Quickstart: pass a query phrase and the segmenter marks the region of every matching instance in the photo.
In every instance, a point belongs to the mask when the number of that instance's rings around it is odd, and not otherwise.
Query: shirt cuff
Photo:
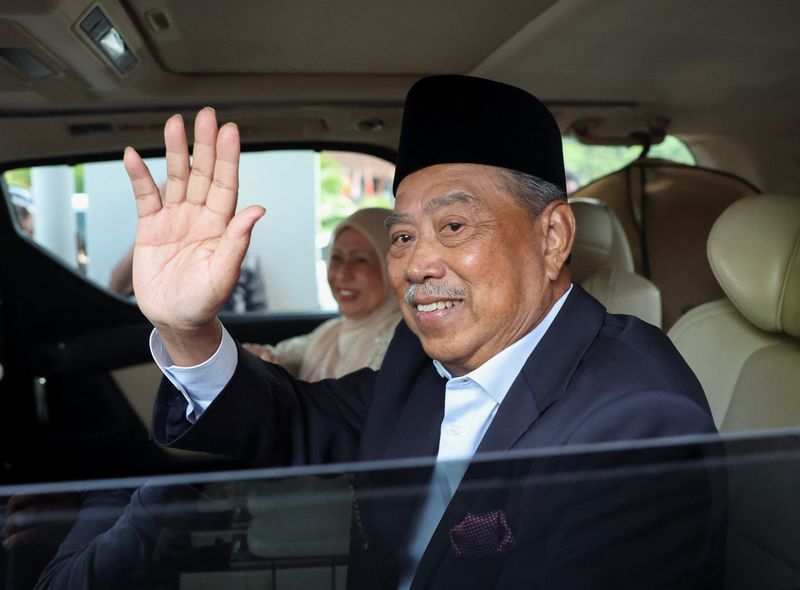
[[[189,422],[194,423],[227,384],[235,372],[238,362],[238,352],[235,342],[222,325],[222,337],[219,347],[211,357],[202,363],[189,367],[181,367],[174,365],[157,330],[153,330],[150,337],[150,349],[154,360],[164,375],[183,395],[187,401],[186,417]]]

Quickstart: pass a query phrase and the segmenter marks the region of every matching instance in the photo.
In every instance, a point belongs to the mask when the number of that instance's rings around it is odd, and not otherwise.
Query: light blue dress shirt
[[[437,372],[446,380],[444,418],[441,425],[439,449],[427,499],[415,521],[414,532],[407,554],[408,564],[399,584],[400,590],[409,589],[421,558],[472,458],[505,396],[524,365],[558,314],[571,290],[571,286],[532,331],[473,371],[461,377],[453,377],[439,361],[433,360]],[[235,343],[223,326],[220,346],[213,356],[202,364],[191,367],[178,367],[173,364],[156,330],[151,334],[150,345],[154,359],[165,375],[187,399],[187,420],[194,422],[224,387],[235,372],[238,356]]]
[[[407,555],[407,567],[401,578],[399,590],[409,589],[420,560],[435,530],[467,469],[468,465],[512,384],[559,312],[571,289],[571,285],[569,290],[558,300],[534,329],[522,338],[490,359],[481,366],[464,376],[454,378],[438,360],[433,361],[438,373],[447,380],[445,388],[445,410],[440,432],[440,444],[426,502],[417,516],[414,531]]]
[[[199,365],[184,367],[174,365],[157,331],[153,330],[150,337],[150,349],[155,362],[167,378],[183,395],[187,401],[186,417],[193,424],[231,379],[238,363],[238,353],[235,342],[222,325],[222,336],[220,344],[214,355]]]

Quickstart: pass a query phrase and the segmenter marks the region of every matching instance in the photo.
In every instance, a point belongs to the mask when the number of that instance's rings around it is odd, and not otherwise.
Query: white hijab
[[[359,210],[341,222],[333,232],[329,248],[330,252],[338,234],[345,228],[352,228],[365,236],[374,248],[380,263],[385,298],[378,307],[365,317],[356,319],[340,317],[325,323],[311,333],[308,344],[298,376],[301,380],[314,381],[326,378],[335,378],[367,366],[377,369],[396,326],[401,318],[398,305],[389,283],[386,259],[390,241],[383,221],[392,211],[382,208],[369,208]]]

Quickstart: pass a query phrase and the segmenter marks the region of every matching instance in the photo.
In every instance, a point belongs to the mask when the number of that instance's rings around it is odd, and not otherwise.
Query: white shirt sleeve
[[[181,367],[174,365],[156,329],[152,331],[150,338],[150,349],[155,362],[170,382],[183,394],[187,401],[186,417],[191,423],[195,422],[227,384],[235,371],[238,361],[238,351],[235,343],[226,329],[222,326],[222,337],[218,349],[211,357],[202,363],[191,367]]]

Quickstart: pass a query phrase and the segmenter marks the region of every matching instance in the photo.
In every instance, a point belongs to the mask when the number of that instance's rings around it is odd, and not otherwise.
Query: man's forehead
[[[444,209],[456,207],[461,209],[466,208],[472,210],[483,208],[482,200],[478,193],[463,188],[454,188],[439,194],[434,193],[416,198],[410,195],[396,200],[393,214],[388,216],[385,222],[386,228],[399,223],[409,223],[419,217],[431,216]]]

